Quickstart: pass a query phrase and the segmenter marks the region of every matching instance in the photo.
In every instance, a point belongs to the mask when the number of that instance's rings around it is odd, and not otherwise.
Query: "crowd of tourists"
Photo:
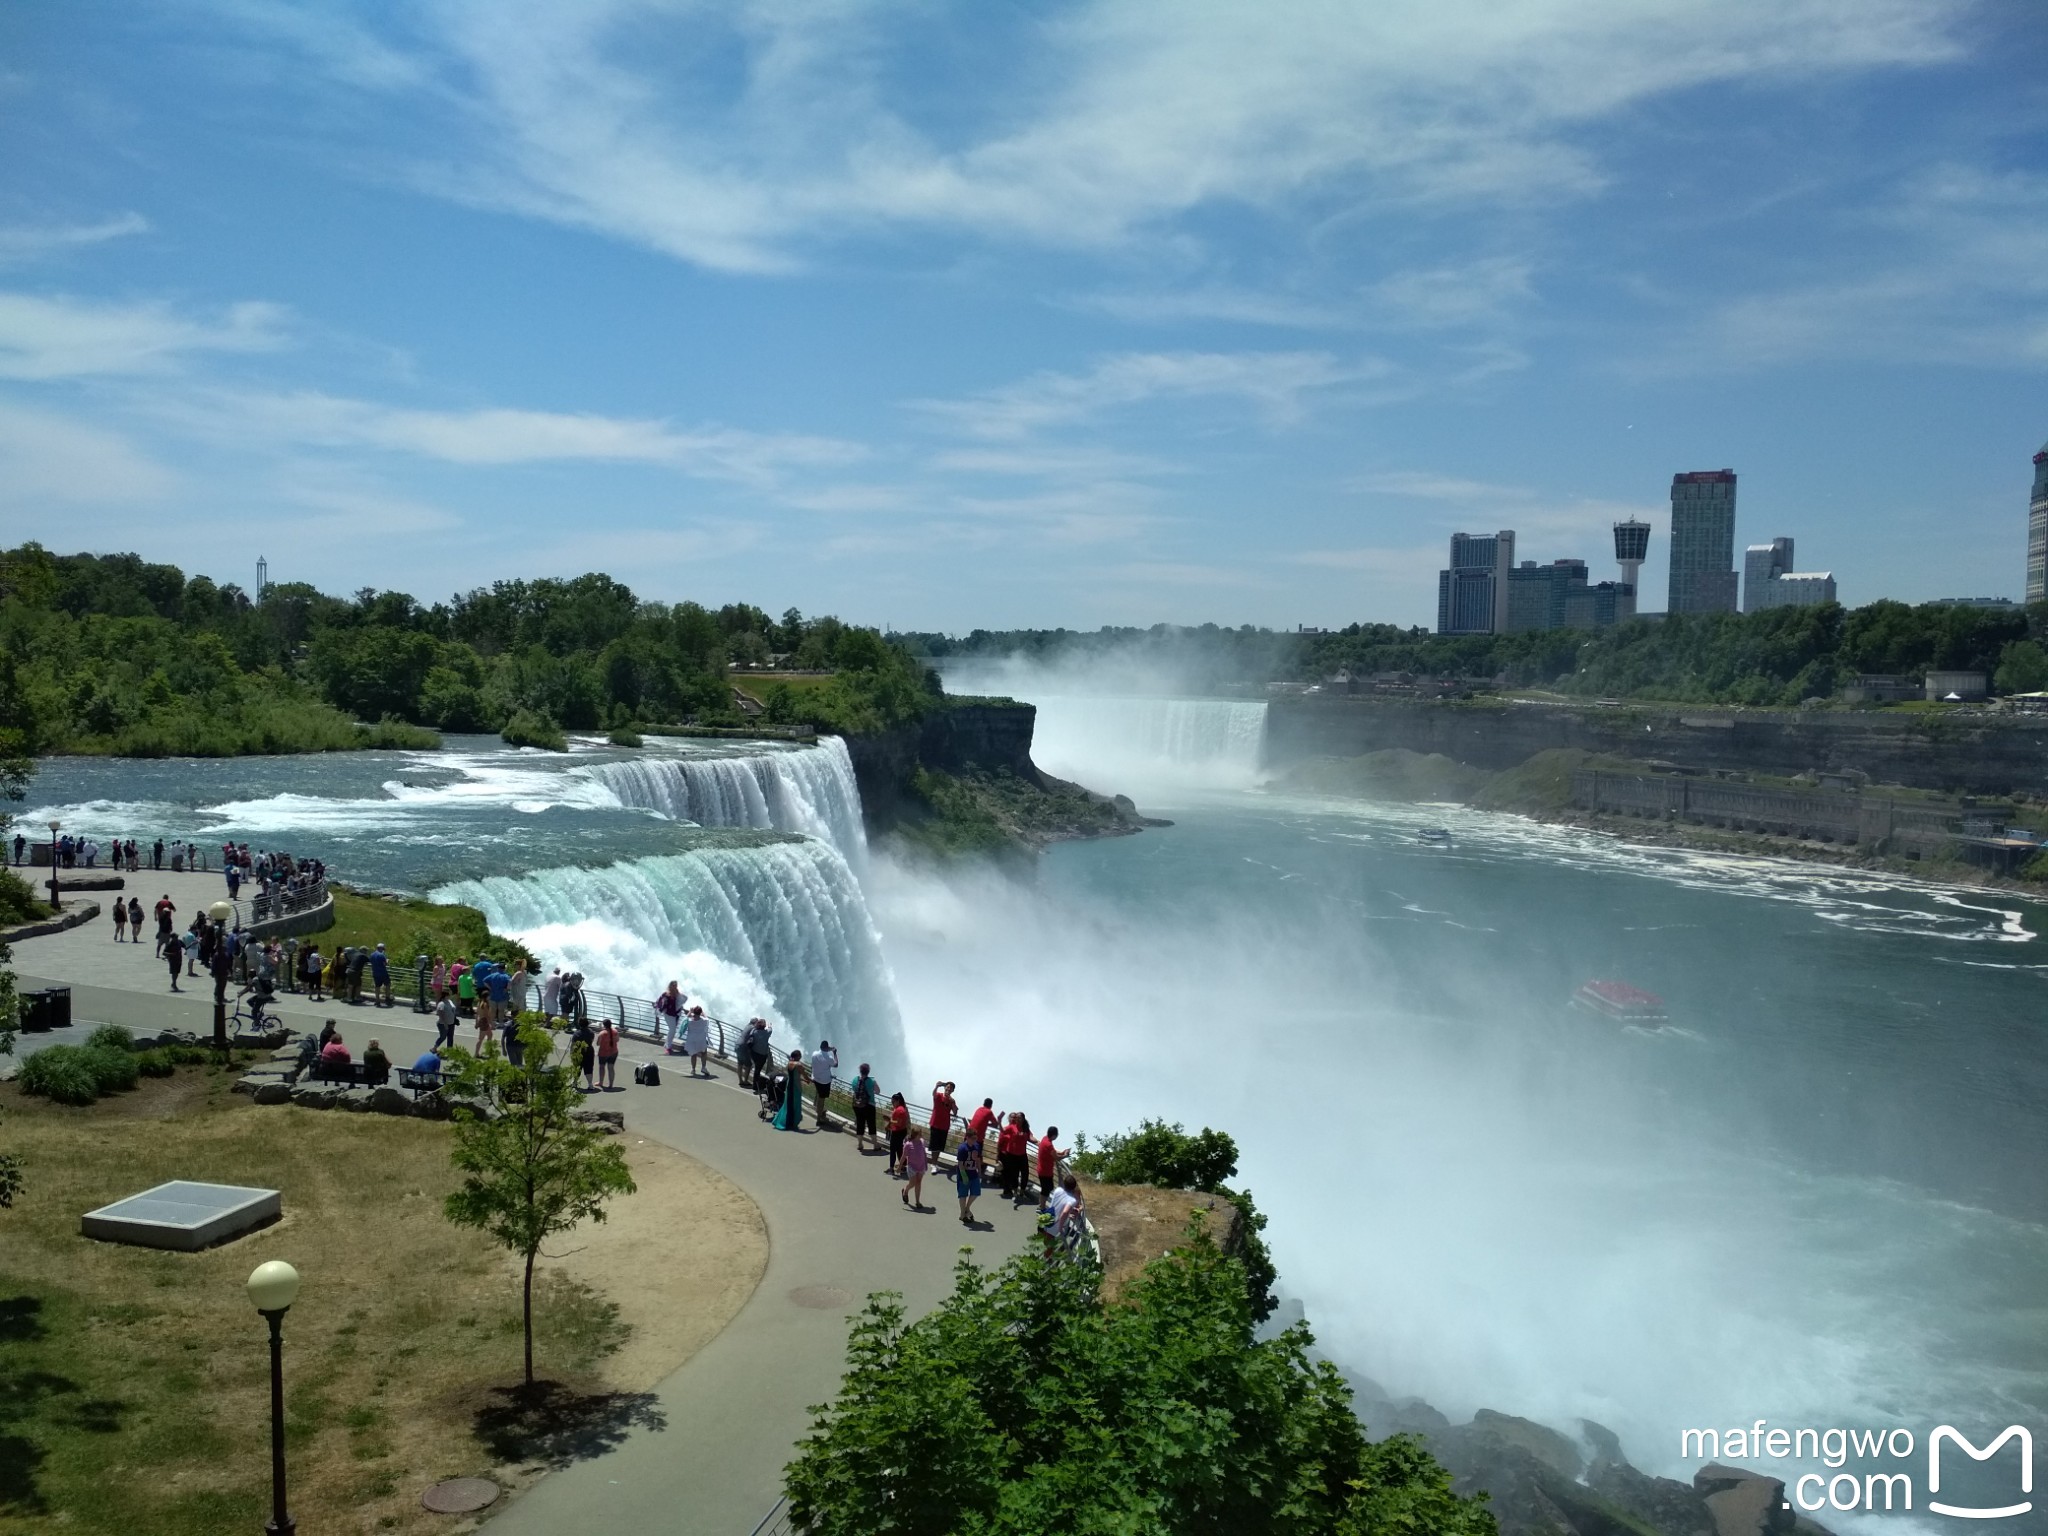
[[[55,855],[57,868],[107,869],[116,872],[139,872],[146,864],[150,869],[202,870],[206,858],[198,844],[181,840],[166,841],[158,837],[146,850],[135,838],[115,839],[106,847],[89,835],[65,833],[56,838]],[[32,842],[24,832],[17,830],[11,844],[12,862],[17,866],[27,865],[33,853],[44,845],[39,841]]]
[[[1028,1115],[1021,1110],[999,1111],[991,1097],[963,1117],[954,1081],[935,1083],[922,1125],[901,1092],[889,1093],[886,1105],[869,1063],[863,1062],[850,1080],[844,1078],[838,1052],[827,1039],[808,1054],[794,1048],[785,1055],[773,1041],[773,1024],[759,1017],[749,1020],[734,1049],[740,1086],[752,1088],[760,1099],[759,1117],[780,1131],[803,1130],[808,1087],[813,1129],[833,1129],[828,1114],[836,1085],[850,1102],[854,1145],[859,1151],[887,1148],[886,1175],[901,1182],[901,1204],[922,1214],[924,1181],[951,1147],[958,1218],[964,1226],[978,1226],[974,1205],[991,1184],[1015,1206],[1036,1202],[1048,1247],[1072,1249],[1081,1239],[1084,1211],[1077,1179],[1059,1171],[1068,1150],[1059,1146],[1057,1125],[1035,1134]],[[702,1046],[685,1031],[679,1048],[692,1053],[694,1076]],[[674,982],[663,998],[681,998]],[[672,1032],[670,1052],[679,1050]]]

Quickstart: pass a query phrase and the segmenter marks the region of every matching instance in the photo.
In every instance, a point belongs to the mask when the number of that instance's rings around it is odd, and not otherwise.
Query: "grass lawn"
[[[472,960],[485,953],[509,963],[525,956],[531,970],[534,958],[515,940],[491,934],[483,914],[473,907],[359,893],[335,888],[335,926],[314,935],[324,955],[332,955],[339,946],[372,946],[382,941],[398,967],[410,967],[419,953]]]
[[[262,1528],[269,1502],[267,1332],[242,1290],[250,1270],[269,1257],[290,1259],[305,1282],[285,1325],[290,1509],[305,1532],[450,1531],[461,1524],[420,1509],[420,1492],[439,1478],[493,1472],[507,1485],[608,1443],[650,1411],[646,1397],[604,1389],[590,1373],[626,1333],[611,1302],[566,1275],[551,1276],[538,1304],[537,1361],[559,1383],[538,1409],[501,1390],[519,1382],[518,1284],[501,1250],[442,1219],[440,1202],[453,1185],[445,1123],[253,1105],[212,1068],[188,1068],[79,1110],[53,1106],[0,1084],[0,1142],[24,1157],[28,1189],[13,1211],[0,1211],[0,1534],[53,1531],[193,1536]],[[173,1177],[281,1188],[285,1217],[272,1227],[202,1254],[181,1254],[94,1242],[78,1234],[80,1213]]]

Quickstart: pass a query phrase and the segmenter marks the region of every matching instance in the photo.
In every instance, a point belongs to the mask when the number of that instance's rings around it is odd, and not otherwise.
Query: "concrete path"
[[[843,1375],[847,1322],[872,1290],[898,1290],[915,1316],[950,1291],[952,1265],[963,1246],[987,1266],[1027,1246],[1036,1225],[1032,1206],[1013,1210],[992,1190],[977,1205],[985,1225],[972,1231],[960,1225],[950,1179],[927,1178],[924,1197],[937,1213],[919,1216],[903,1208],[883,1154],[860,1155],[846,1133],[779,1133],[757,1119],[754,1100],[722,1069],[710,1080],[690,1080],[682,1058],[666,1058],[660,1087],[633,1087],[592,1099],[626,1111],[628,1132],[664,1142],[703,1160],[756,1200],[771,1241],[768,1268],[753,1297],[722,1333],[656,1389],[666,1430],[636,1432],[611,1453],[546,1477],[489,1523],[496,1536],[600,1529],[610,1536],[747,1536],[780,1495],[780,1473],[809,1424],[808,1408],[833,1396]],[[174,997],[148,943],[119,946],[96,924],[16,947],[23,985],[71,984],[77,1026],[114,1021],[140,1030],[211,1029],[210,992]],[[405,1009],[316,1005],[286,994],[280,1016],[297,1028],[335,1017],[353,1048],[376,1035],[396,1060],[418,1052],[433,1034],[424,1018]],[[651,1046],[629,1043],[619,1076],[631,1080],[625,1063],[652,1056]],[[672,1305],[691,1306],[689,1294],[674,1294]],[[664,1277],[651,1273],[643,1283],[661,1288]],[[148,908],[157,892],[138,888]]]

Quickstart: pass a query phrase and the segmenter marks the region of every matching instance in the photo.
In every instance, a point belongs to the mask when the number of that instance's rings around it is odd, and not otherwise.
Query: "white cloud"
[[[30,259],[67,249],[88,246],[148,231],[152,226],[141,214],[131,212],[93,224],[0,226],[0,261]]]
[[[0,378],[47,380],[88,376],[158,373],[176,369],[193,353],[269,351],[283,345],[283,311],[273,305],[252,302],[233,305],[214,321],[189,318],[160,303],[121,304],[19,293],[0,293]]]
[[[1255,404],[1270,421],[1285,423],[1301,416],[1304,395],[1388,371],[1382,363],[1343,364],[1327,354],[1314,352],[1216,353],[1126,353],[1104,359],[1082,374],[1042,373],[1010,385],[961,400],[915,402],[922,409],[974,437],[999,440],[1024,438],[1041,429],[1159,398],[1229,397]]]
[[[158,403],[162,413],[218,437],[301,446],[373,448],[467,466],[519,465],[552,462],[639,464],[668,467],[694,476],[768,486],[791,472],[844,465],[866,456],[862,445],[836,439],[794,434],[761,434],[723,426],[678,429],[661,420],[500,408],[454,411],[414,410],[313,392],[275,394],[217,391]]]
[[[1590,193],[1603,179],[1578,130],[1658,96],[1722,80],[1746,84],[1952,59],[1963,0],[1389,0],[1368,6],[1337,0],[1258,5],[1096,0],[1017,28],[1007,66],[978,81],[975,109],[933,123],[898,86],[929,68],[934,16],[916,8],[824,3],[703,8],[672,0],[524,8],[475,0],[443,8],[433,56],[395,63],[399,45],[368,39],[361,28],[292,28],[290,38],[342,80],[381,91],[431,79],[434,97],[466,85],[448,120],[450,149],[420,176],[446,195],[598,231],[718,269],[768,272],[793,265],[805,240],[900,226],[956,229],[1059,246],[1109,245],[1208,205],[1282,209],[1365,199],[1530,201]]]
[[[1381,316],[1395,323],[1420,328],[1456,327],[1498,321],[1516,306],[1532,298],[1531,265],[1523,259],[1492,257],[1467,262],[1399,272],[1373,285],[1370,293]]]
[[[21,514],[46,510],[49,504],[118,504],[157,501],[172,492],[178,477],[116,433],[60,415],[0,404],[0,505]]]

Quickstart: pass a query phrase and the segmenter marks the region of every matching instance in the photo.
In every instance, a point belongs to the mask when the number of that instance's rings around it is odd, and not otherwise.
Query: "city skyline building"
[[[2033,457],[2034,474],[2030,507],[2028,553],[2026,575],[2025,601],[2029,604],[2048,600],[2048,442]]]
[[[1459,532],[1451,535],[1448,567],[1439,573],[1437,634],[1503,633],[1508,621],[1508,575],[1514,564],[1515,531],[1503,529],[1487,536]]]
[[[1746,613],[1775,605],[1764,590],[1771,581],[1793,570],[1795,562],[1793,537],[1775,537],[1769,543],[1749,545],[1745,552],[1742,599],[1742,611]]]
[[[1764,583],[1754,600],[1745,595],[1745,612],[1751,613],[1773,608],[1793,606],[1810,606],[1837,601],[1837,586],[1832,572],[1804,572],[1788,571],[1774,576]]]
[[[1613,524],[1615,555],[1621,574],[1616,603],[1616,622],[1636,616],[1640,591],[1640,569],[1647,556],[1651,525],[1638,519],[1632,518]]]
[[[1737,477],[1732,469],[1675,473],[1671,489],[1672,526],[1667,610],[1670,614],[1737,612],[1738,576],[1733,564]]]

